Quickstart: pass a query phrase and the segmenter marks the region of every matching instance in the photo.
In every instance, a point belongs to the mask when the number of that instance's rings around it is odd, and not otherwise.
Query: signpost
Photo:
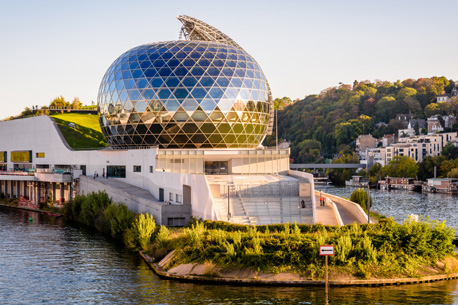
[[[319,253],[321,256],[325,256],[325,292],[327,296],[328,290],[328,256],[333,256],[334,254],[334,245],[321,245],[319,249]]]

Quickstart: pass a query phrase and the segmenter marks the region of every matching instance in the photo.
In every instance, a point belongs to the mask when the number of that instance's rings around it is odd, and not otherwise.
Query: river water
[[[66,224],[63,219],[28,211],[23,211],[0,207],[0,305],[17,304],[325,304],[324,287],[304,287],[300,288],[282,287],[243,287],[223,285],[201,285],[164,280],[154,274],[136,253],[130,252],[114,242],[89,230]],[[328,299],[329,304],[458,304],[458,280],[400,286],[330,288]]]
[[[458,227],[458,196],[453,196],[445,194],[438,194],[413,192],[400,190],[372,190],[371,188],[370,192],[373,202],[372,210],[387,217],[392,216],[397,222],[402,223],[408,216],[412,214],[420,216],[428,217],[433,220],[446,221],[446,224],[457,229]],[[338,196],[344,196],[349,198],[354,188],[347,187],[317,186],[315,189]]]

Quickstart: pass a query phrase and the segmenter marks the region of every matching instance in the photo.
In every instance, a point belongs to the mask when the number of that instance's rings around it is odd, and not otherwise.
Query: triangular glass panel
[[[180,106],[180,105],[176,99],[174,99],[167,101],[167,102],[165,106],[168,111],[177,111]]]
[[[189,117],[187,113],[184,111],[177,111],[173,117],[173,119],[177,122],[185,122],[187,121]]]
[[[176,88],[174,92],[174,96],[178,99],[185,99],[188,95],[189,93],[187,89],[183,88]]]
[[[223,90],[218,87],[214,87],[209,91],[208,96],[210,97],[217,100],[221,98],[223,95]]]
[[[138,123],[140,120],[140,115],[137,113],[131,113],[129,117],[129,123]]]
[[[214,122],[221,122],[224,118],[224,116],[222,112],[220,111],[214,110],[216,111],[213,111],[211,115],[208,117]]]
[[[147,124],[149,124],[153,123],[155,118],[155,114],[151,112],[148,111],[150,111],[148,107],[147,110],[141,117],[141,120]]]
[[[188,99],[190,98],[186,99],[185,99],[182,104],[183,109],[188,112],[191,111],[191,112],[195,111],[198,106],[198,103],[193,99]]]
[[[152,100],[149,104],[149,108],[153,111],[160,111],[163,106],[162,102],[158,100]]]
[[[178,65],[180,66],[176,66],[178,67],[174,69],[174,74],[179,77],[183,77],[184,76],[189,72],[189,68],[186,67],[182,65]]]
[[[227,99],[222,99],[218,102],[218,106],[223,113],[227,113],[231,110],[232,106],[232,101]]]
[[[203,88],[204,87],[212,87],[214,85],[215,81],[215,79],[211,77],[207,77],[203,76],[205,77],[201,77],[199,81]]]
[[[205,113],[205,112],[200,110],[196,110],[192,115],[192,119],[197,122],[204,122],[208,117]]]
[[[210,114],[215,109],[216,105],[216,104],[213,99],[204,99],[200,104],[203,110],[208,114]]]
[[[188,77],[183,78],[182,83],[185,87],[190,88],[194,87],[197,83],[197,79],[195,77],[191,76],[186,76]]]

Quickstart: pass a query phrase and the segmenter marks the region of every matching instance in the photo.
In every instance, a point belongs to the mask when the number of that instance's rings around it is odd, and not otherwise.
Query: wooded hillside
[[[456,114],[458,109],[458,100],[456,96],[452,98],[450,102],[442,102],[436,103],[438,95],[450,94],[455,86],[454,80],[448,80],[444,77],[430,77],[432,78],[408,79],[394,82],[382,81],[372,82],[368,81],[354,82],[352,86],[344,84],[339,87],[328,88],[317,95],[310,95],[294,103],[284,106],[284,101],[290,98],[276,99],[275,103],[279,109],[278,118],[279,139],[283,139],[291,142],[291,156],[295,163],[306,163],[322,161],[322,157],[329,157],[342,150],[354,147],[355,139],[361,134],[371,134],[375,137],[381,137],[385,134],[395,133],[399,128],[405,128],[400,121],[395,120],[397,114],[411,114],[412,118],[425,118],[435,115]],[[275,145],[275,134],[266,138],[263,144],[270,147]],[[375,127],[380,122],[388,124]]]

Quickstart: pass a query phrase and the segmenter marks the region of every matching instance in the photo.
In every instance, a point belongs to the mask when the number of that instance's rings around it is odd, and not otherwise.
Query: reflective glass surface
[[[146,147],[158,145],[164,148],[255,148],[261,143],[266,134],[272,102],[266,79],[260,67],[252,57],[241,49],[220,43],[201,41],[171,41],[143,45],[130,50],[120,56],[110,67],[103,78],[99,91],[98,102],[102,130],[110,145],[119,148]]]

